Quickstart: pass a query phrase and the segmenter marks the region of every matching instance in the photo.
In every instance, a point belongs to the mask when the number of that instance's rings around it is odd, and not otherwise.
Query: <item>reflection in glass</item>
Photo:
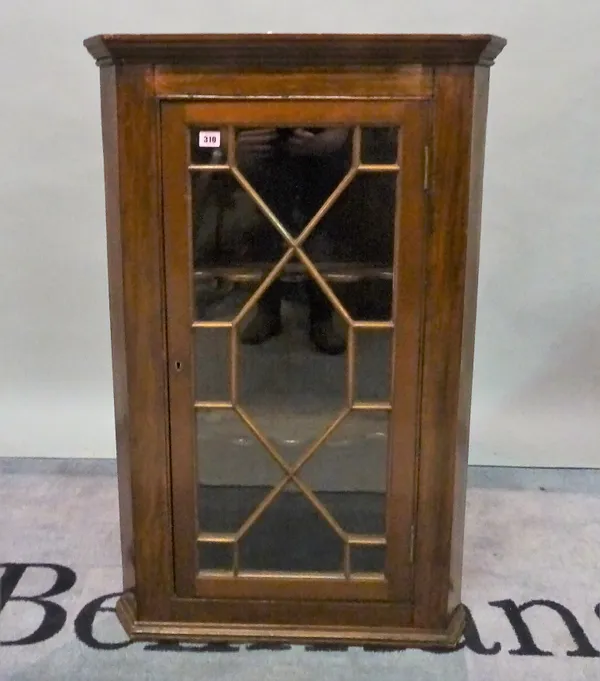
[[[351,534],[382,535],[385,531],[385,498],[387,465],[388,423],[389,419],[387,411],[352,411],[300,470],[299,477],[315,494],[343,530]]]
[[[398,131],[394,128],[373,127],[373,128],[362,128],[361,151],[361,162],[364,164],[393,164],[397,163],[398,151]]]
[[[347,403],[346,376],[346,357],[329,357],[322,353],[314,353],[308,345],[306,335],[306,313],[299,309],[293,295],[299,291],[283,287],[281,297],[267,303],[277,305],[276,325],[266,353],[262,345],[253,342],[255,334],[264,332],[273,321],[261,318],[267,314],[259,301],[257,312],[251,312],[241,325],[237,367],[239,404],[265,436],[287,457],[307,447],[322,434],[341,412]],[[336,319],[338,333],[343,338],[344,329],[341,321]]]
[[[307,240],[305,250],[317,266],[326,265],[331,262],[342,263],[349,269],[354,265],[358,268],[370,265],[391,267],[393,252],[396,174],[392,173],[358,173],[343,191],[340,196]]]
[[[240,541],[239,550],[240,571],[341,572],[343,568],[344,543],[314,506],[303,494],[290,484],[274,500]]]
[[[239,530],[253,510],[264,498],[271,488],[283,478],[283,472],[281,468],[233,410],[225,409],[197,410],[198,492],[199,531],[211,533],[230,533]]]
[[[357,329],[355,333],[355,392],[354,399],[358,402],[389,402],[391,398],[392,350],[392,331],[385,329],[369,330]]]
[[[229,173],[203,171],[192,174],[192,197],[195,318],[199,321],[232,321],[247,299],[285,251],[283,238],[268,222],[249,195]]]
[[[209,298],[206,287],[202,293],[196,295],[196,320],[202,322],[233,322],[242,311],[250,299],[254,295],[264,279],[260,273],[244,276],[233,273],[223,280],[219,288],[220,294]],[[260,299],[269,300],[274,297],[279,299],[279,282],[277,280],[266,289]],[[272,333],[267,337],[253,341],[248,331],[244,341],[248,344],[261,344],[276,334],[261,326],[262,333]],[[257,307],[256,302],[240,322],[241,326],[244,330],[254,317],[254,312]]]
[[[251,198],[228,171],[212,171],[206,170],[193,173],[191,182],[194,256],[194,265],[197,270],[208,266],[223,267],[251,263],[254,254],[263,256],[267,253],[253,246],[253,240],[261,237],[261,230],[265,227],[265,222]],[[273,229],[269,228],[269,235],[279,248],[282,240]],[[264,261],[274,264],[273,254]],[[270,253],[277,252],[273,248]]]
[[[253,188],[292,236],[296,236],[324,203],[340,183],[351,167],[350,130],[335,128],[273,128],[266,129],[239,130],[237,134],[236,159],[238,167]]]
[[[207,307],[213,307],[238,293],[231,279],[251,278],[261,280],[290,246],[256,203],[262,200],[292,238],[297,236],[336,190],[342,190],[303,245],[303,250],[349,308],[354,319],[367,320],[391,319],[391,269],[393,253],[396,172],[361,172],[345,186],[350,177],[352,136],[347,129],[308,129],[303,132],[280,128],[271,130],[240,130],[237,135],[236,158],[243,180],[238,181],[230,170],[196,171],[191,174],[193,238],[193,248],[198,319],[206,319]],[[311,317],[321,329],[321,342],[314,343],[317,349],[333,355],[343,351],[346,345],[328,328],[332,307],[309,278],[305,286],[314,290],[307,300]],[[395,130],[373,128],[366,131],[373,138],[396,139]],[[363,150],[385,148],[380,140],[377,147],[369,143]],[[286,269],[287,274],[298,265],[295,257]],[[314,141],[327,134],[326,142]],[[227,140],[224,130],[220,139]]]
[[[351,166],[350,130],[334,128],[276,128],[272,129],[242,130],[237,133],[236,159],[238,166],[254,193],[262,200],[291,238],[297,238],[307,224],[315,215],[346,176]],[[313,278],[300,267],[300,281],[296,284],[302,287],[309,313],[308,318],[309,338],[316,349],[331,356],[345,351],[346,342],[335,321],[332,305]],[[251,328],[245,332],[244,341],[250,344],[259,344],[279,333],[282,324],[281,309],[286,280],[299,270],[298,258],[294,258],[276,284],[259,302]],[[281,240],[270,221],[263,220],[264,229],[255,229],[252,240],[256,260],[271,261],[281,256]],[[316,256],[309,247],[303,251],[310,257]],[[322,231],[319,224],[317,231]]]
[[[198,568],[204,570],[324,572],[382,572],[389,413],[372,408],[390,400],[391,329],[354,328],[355,345],[348,346],[349,324],[391,320],[397,169],[384,166],[397,163],[397,129],[369,127],[359,132],[344,128],[285,128],[229,130],[219,125],[190,129],[190,183],[194,280],[194,395],[197,403]],[[263,292],[263,283],[286,252],[290,259]],[[312,230],[294,254],[289,251],[313,218]],[[295,469],[312,450],[311,458],[298,470],[298,486],[291,481]],[[231,408],[210,408],[210,402],[231,403]],[[347,413],[353,400],[364,408]],[[278,485],[286,486],[271,498]]]
[[[231,331],[226,328],[196,328],[193,332],[194,338],[195,400],[199,402],[220,401],[227,401],[231,400],[230,391],[230,376],[231,372],[230,351],[230,339]]]
[[[198,567],[200,570],[221,571],[225,571],[229,572],[233,571],[234,551],[234,544],[229,542],[228,543],[220,542],[200,542],[198,546]]]
[[[391,273],[394,237],[396,173],[359,173],[349,184],[306,241],[305,250],[320,272],[327,275],[340,285],[337,289],[344,304],[353,318],[360,321],[391,320],[392,286]]]
[[[383,573],[385,568],[386,551],[386,547],[382,545],[352,545],[351,548],[350,560],[352,573]]]

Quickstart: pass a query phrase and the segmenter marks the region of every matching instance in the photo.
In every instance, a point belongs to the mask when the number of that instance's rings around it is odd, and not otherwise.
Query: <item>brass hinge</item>
[[[426,146],[424,152],[424,190],[429,192],[429,175],[430,157],[430,153],[429,146]]]
[[[414,563],[415,543],[415,524],[411,525],[410,534],[409,561],[411,564]]]

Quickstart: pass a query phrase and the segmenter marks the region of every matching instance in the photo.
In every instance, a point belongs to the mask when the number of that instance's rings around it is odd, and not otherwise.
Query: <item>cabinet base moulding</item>
[[[149,642],[163,641],[200,644],[205,643],[286,643],[300,645],[334,644],[351,646],[374,645],[397,647],[454,649],[458,644],[463,634],[466,619],[465,608],[461,605],[455,609],[445,630],[434,631],[409,628],[388,628],[379,630],[342,627],[309,627],[262,625],[242,625],[190,622],[161,622],[143,621],[136,618],[135,598],[129,594],[118,599],[116,610],[117,617],[132,641]]]

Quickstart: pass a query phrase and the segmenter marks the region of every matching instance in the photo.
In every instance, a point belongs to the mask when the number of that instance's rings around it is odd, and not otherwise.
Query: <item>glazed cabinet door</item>
[[[161,164],[164,231],[175,583],[178,598],[332,602],[380,602],[382,607],[408,609],[412,600],[412,549],[414,537],[426,222],[426,101],[222,101],[164,102],[161,106]]]

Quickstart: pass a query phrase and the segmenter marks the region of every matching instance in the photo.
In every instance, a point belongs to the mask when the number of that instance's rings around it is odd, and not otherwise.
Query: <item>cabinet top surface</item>
[[[452,64],[475,65],[491,65],[506,44],[506,40],[495,35],[427,34],[265,34],[125,34],[98,35],[84,40],[84,45],[99,64],[115,63],[186,64],[235,70],[246,68],[261,69],[276,67],[300,68],[307,67],[364,66],[385,67],[410,64],[437,65]]]

